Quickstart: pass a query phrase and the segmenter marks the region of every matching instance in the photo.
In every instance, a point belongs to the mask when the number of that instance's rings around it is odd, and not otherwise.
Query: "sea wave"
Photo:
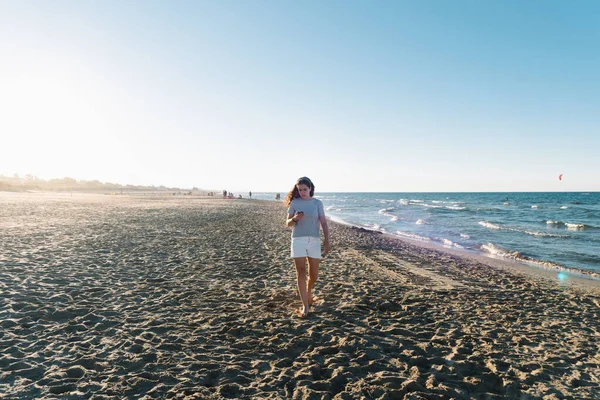
[[[479,221],[478,224],[487,228],[496,230],[500,230],[503,228],[498,225],[496,225],[486,221]]]
[[[389,217],[391,222],[394,222],[398,220],[398,216],[395,215],[390,212],[396,211],[396,208],[390,207],[391,208],[387,208],[379,210],[378,213],[384,216]]]
[[[506,258],[514,259],[518,259],[522,257],[521,253],[517,251],[513,251],[505,249],[492,243],[488,243],[480,246],[482,250],[493,255],[500,256]]]
[[[573,275],[589,278],[600,279],[600,274],[596,272],[571,268],[555,263],[527,256],[517,251],[505,249],[492,243],[488,243],[480,246],[482,251],[498,257],[505,258],[527,263],[544,269],[562,272],[567,272]]]
[[[368,223],[363,226],[367,229],[379,231],[382,231],[382,229],[380,225],[376,223]]]
[[[567,230],[575,231],[579,230],[583,230],[598,229],[597,227],[585,224],[579,223],[573,223],[558,221],[551,220],[547,220],[545,224],[550,225],[556,227],[563,227]]]
[[[479,221],[478,224],[486,228],[496,230],[500,230],[514,232],[521,233],[533,236],[546,237],[569,237],[569,235],[550,233],[544,232],[534,231],[523,229],[514,228],[502,226],[485,221]]]
[[[583,230],[587,227],[585,226],[587,225],[583,224],[569,223],[565,223],[566,229],[569,230]]]
[[[429,241],[432,239],[414,234],[400,231],[396,231],[396,235],[398,236],[407,238],[420,240],[425,241]]]
[[[403,198],[396,201],[400,204],[405,206],[412,205],[421,205],[426,202],[424,200],[416,199],[405,199]]]
[[[458,211],[467,209],[467,207],[463,206],[464,202],[446,201],[440,201],[432,200],[431,204],[423,200],[401,199],[398,201],[401,205],[408,206],[415,206],[427,208],[440,209],[445,209]]]
[[[513,231],[524,233],[528,235],[534,236],[545,237],[549,237],[566,238],[571,237],[568,235],[556,234],[541,232],[537,231],[519,230],[515,230]]]
[[[449,247],[453,247],[457,248],[464,249],[464,246],[463,246],[448,239],[442,238],[438,239],[444,244],[442,245]]]
[[[446,206],[445,208],[452,210],[465,210],[466,208],[467,207],[455,206]]]

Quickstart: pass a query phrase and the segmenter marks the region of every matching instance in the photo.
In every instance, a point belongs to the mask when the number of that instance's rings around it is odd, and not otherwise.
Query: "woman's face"
[[[296,186],[300,195],[301,199],[305,200],[309,200],[310,198],[310,187],[304,184],[298,184]]]

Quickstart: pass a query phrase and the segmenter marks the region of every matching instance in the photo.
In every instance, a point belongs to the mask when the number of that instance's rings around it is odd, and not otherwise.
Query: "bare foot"
[[[308,316],[308,309],[304,307],[301,307],[296,310],[296,316],[300,318],[304,318]]]
[[[315,302],[319,300],[319,297],[317,296],[312,296],[309,300],[309,305],[313,305]]]

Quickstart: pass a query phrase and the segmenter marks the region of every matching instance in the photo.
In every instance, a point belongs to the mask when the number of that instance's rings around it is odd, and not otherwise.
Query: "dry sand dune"
[[[289,256],[289,231],[284,226],[284,208],[278,203],[241,200],[107,196],[0,195],[0,200],[0,397],[12,399],[43,398],[117,398],[380,399],[526,399],[600,399],[600,296],[597,290],[574,288],[489,266],[479,262],[358,229],[332,224],[332,253],[325,258],[316,288],[320,299],[307,320],[292,316],[299,302],[295,289],[295,276]]]

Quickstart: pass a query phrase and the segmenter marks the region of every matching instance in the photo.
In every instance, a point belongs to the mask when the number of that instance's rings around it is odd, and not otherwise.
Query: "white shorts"
[[[320,238],[307,236],[305,237],[292,237],[291,246],[291,257],[294,258],[307,257],[319,259],[321,258],[321,249]]]

